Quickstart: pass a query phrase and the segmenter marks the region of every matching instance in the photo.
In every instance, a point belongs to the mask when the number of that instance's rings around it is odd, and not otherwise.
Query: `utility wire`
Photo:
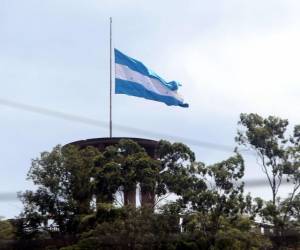
[[[22,103],[6,99],[0,98],[0,105],[41,115],[53,117],[66,120],[80,123],[88,125],[102,128],[107,129],[109,124],[106,122],[86,117],[76,115],[59,111],[57,111],[50,109]],[[114,129],[121,131],[157,138],[159,139],[164,138],[176,141],[181,141],[194,146],[212,149],[225,152],[233,152],[234,148],[233,146],[225,145],[214,143],[196,140],[194,139],[176,136],[164,134],[157,132],[153,132],[139,128],[135,128],[123,125],[118,124],[114,124]],[[244,153],[248,153],[247,151]]]
[[[245,186],[247,188],[257,188],[264,187],[269,185],[268,181],[265,179],[250,179],[248,180],[244,180]],[[0,192],[0,202],[14,201],[18,201],[19,199],[17,195],[18,192]],[[292,184],[286,181],[282,181],[282,185],[292,185]]]
[[[0,98],[0,105],[24,111],[42,115],[66,120],[106,129],[108,127],[108,123],[106,122],[90,118],[63,112],[41,107],[18,102],[6,99]],[[140,134],[144,136],[154,137],[159,139],[164,138],[168,138],[172,140],[179,141],[184,141],[185,143],[199,147],[208,148],[220,151],[227,152],[233,152],[234,147],[215,143],[201,141],[189,138],[181,137],[154,132],[149,131],[138,128],[135,128],[118,124],[114,124],[114,128],[121,131],[137,134]],[[0,192],[0,201],[13,201],[18,200],[16,192]],[[254,180],[246,181],[246,186],[253,187],[266,186],[267,184],[266,180],[260,179],[262,180]],[[245,151],[245,153],[250,153],[249,151]]]

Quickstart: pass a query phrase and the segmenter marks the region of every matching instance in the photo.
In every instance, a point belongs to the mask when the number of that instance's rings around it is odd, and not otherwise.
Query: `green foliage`
[[[176,216],[177,220],[174,220],[174,216],[170,214],[154,214],[152,210],[146,208],[144,209],[137,209],[129,207],[119,208],[112,208],[106,207],[107,210],[101,212],[108,215],[113,212],[113,220],[106,218],[105,221],[103,217],[97,218],[97,226],[93,229],[81,235],[81,239],[77,245],[80,249],[89,249],[93,246],[98,249],[128,249],[127,247],[135,249],[170,249],[169,246],[175,244],[174,235],[179,233],[179,228],[177,223],[179,219],[178,215]]]
[[[33,160],[31,169],[28,174],[28,178],[32,180],[37,187],[37,191],[27,191],[19,195],[24,205],[24,210],[21,216],[24,218],[23,223],[24,230],[34,232],[34,231],[47,230],[52,227],[58,227],[60,233],[74,233],[79,222],[79,214],[87,214],[91,212],[90,201],[93,195],[91,178],[93,175],[95,162],[100,153],[94,148],[90,147],[80,150],[74,146],[70,146],[63,148],[57,146],[50,152],[43,152],[38,159]]]
[[[263,171],[267,178],[272,191],[272,201],[275,206],[278,191],[283,179],[285,176],[289,182],[291,179],[295,187],[294,194],[300,186],[300,173],[299,169],[300,165],[299,148],[299,134],[300,129],[299,126],[295,126],[293,136],[287,136],[286,133],[288,125],[288,121],[277,117],[271,116],[264,118],[256,114],[241,114],[239,124],[241,127],[235,140],[240,144],[249,147],[255,151],[260,161]]]
[[[160,213],[154,213],[149,210],[126,208],[114,208],[120,210],[119,215],[112,220],[99,222],[95,228],[81,235],[81,240],[75,245],[80,249],[110,249],[213,249],[217,250],[226,249],[261,249],[270,245],[269,241],[252,228],[252,222],[245,217],[238,217],[234,222],[221,216],[219,224],[220,226],[216,232],[203,228],[213,223],[210,216],[206,216],[200,213],[189,215],[188,222],[185,226],[185,230],[182,234],[178,226],[180,206],[173,203],[162,208]]]
[[[252,212],[256,211],[264,221],[274,226],[274,231],[275,237],[280,238],[290,230],[290,225],[299,219],[294,217],[294,213],[297,209],[297,195],[299,191],[300,185],[300,125],[295,126],[292,135],[287,135],[288,125],[288,121],[277,117],[271,116],[264,118],[256,114],[241,114],[239,123],[241,127],[235,140],[241,145],[251,148],[256,153],[263,171],[266,176],[272,192],[272,201],[261,202],[257,205],[256,209],[252,207]],[[282,201],[278,195],[281,184],[283,180],[290,182],[292,189],[288,198]],[[275,242],[274,246],[279,247],[284,240],[282,239]]]
[[[15,235],[14,228],[12,224],[9,220],[0,220],[0,240],[8,240],[13,239]]]
[[[81,149],[74,146],[63,147],[57,146],[50,152],[45,152],[37,159],[33,160],[28,176],[38,188],[34,191],[27,191],[19,195],[24,203],[24,212],[14,223],[16,230],[16,237],[23,239],[55,238],[59,236],[72,236],[77,239],[77,243],[61,249],[66,250],[93,249],[184,249],[261,249],[269,246],[268,241],[256,230],[254,219],[259,216],[267,221],[277,219],[276,225],[281,226],[285,220],[297,221],[300,213],[299,198],[296,194],[290,199],[278,201],[276,206],[271,202],[265,202],[258,198],[254,199],[249,195],[245,196],[243,179],[245,166],[242,156],[238,153],[221,162],[207,166],[203,163],[197,162],[191,149],[182,143],[159,142],[155,154],[155,159],[151,158],[141,146],[130,140],[120,140],[117,144],[109,146],[100,152],[95,148],[89,147]],[[289,139],[289,145],[283,146],[285,142],[283,137],[285,122],[278,119],[271,118],[266,120],[254,115],[249,118],[243,115],[241,123],[248,128],[239,134],[239,140],[241,144],[257,143],[257,149],[267,157],[282,157],[279,173],[286,174],[295,184],[299,153],[296,149],[300,142],[300,128],[295,128],[293,140]],[[147,194],[149,207],[142,199],[142,207],[126,206],[131,198],[135,200],[135,191],[138,183],[143,194]],[[154,198],[162,199],[169,194],[175,194],[178,199],[155,208]],[[123,191],[125,203],[121,206],[116,194]],[[272,158],[268,158],[270,163],[265,168],[272,168]],[[272,135],[273,124],[276,134]],[[279,151],[276,147],[283,151],[282,155]],[[273,149],[263,149],[267,146]]]
[[[225,217],[221,216],[219,219],[219,226],[217,230],[213,230],[214,224],[213,216],[212,218],[209,214],[195,213],[190,215],[189,215],[185,222],[185,228],[189,235],[193,235],[196,242],[198,242],[198,245],[204,247],[200,249],[212,249],[216,250],[227,249],[262,249],[262,247],[270,247],[270,243],[267,238],[264,238],[259,232],[252,228],[253,224],[251,220],[246,217],[238,217],[233,221]]]
[[[100,153],[96,148],[88,147],[83,149],[70,145],[63,148],[57,146],[50,152],[43,152],[40,157],[32,161],[32,166],[28,174],[28,179],[32,180],[37,187],[36,191],[27,191],[19,195],[24,205],[24,210],[19,219],[18,228],[22,235],[28,237],[32,237],[42,231],[46,231],[53,232],[52,228],[58,227],[59,233],[64,234],[73,234],[78,232],[85,225],[90,223],[91,219],[88,215],[95,212],[100,207],[92,206],[93,196],[97,198],[97,203],[113,203],[115,200],[115,194],[120,189],[126,191],[135,190],[136,184],[140,183],[142,191],[150,191],[154,193],[156,188],[159,176],[159,161],[149,157],[143,148],[139,146],[136,142],[129,140],[121,140],[118,144],[106,148],[104,152]],[[135,192],[132,198],[135,198]]]
[[[98,165],[98,163],[95,169],[95,193],[97,194],[97,198],[98,202],[113,202],[114,200],[114,195],[115,193],[121,185],[122,184],[121,171],[119,163],[115,162],[106,162],[102,165]]]
[[[195,162],[195,156],[191,149],[185,145],[181,143],[171,143],[167,141],[161,140],[159,143],[156,154],[160,163],[160,174],[158,180],[156,194],[161,195],[165,194],[168,192],[172,192],[178,195],[182,196],[190,192],[197,187],[199,192],[199,188],[206,189],[206,184],[195,175],[200,174],[202,165],[204,164]]]
[[[131,192],[135,194],[136,185],[139,183],[143,191],[154,191],[156,186],[157,180],[159,173],[159,162],[149,157],[143,148],[133,141],[123,139],[116,145],[107,147],[103,153],[103,157],[97,162],[95,178],[95,185],[96,189],[95,192],[98,196],[99,202],[112,202],[114,199],[114,195],[117,190],[121,189],[125,191],[125,193]]]
[[[183,195],[184,199],[190,202],[193,210],[202,213],[211,218],[211,221],[215,221],[213,226],[214,230],[218,230],[219,226],[219,219],[221,216],[233,219],[237,216],[243,213],[246,203],[243,194],[243,188],[244,184],[240,181],[244,174],[244,162],[241,156],[238,154],[235,156],[231,157],[227,160],[221,162],[207,167],[206,170],[202,176],[202,180],[198,180],[198,182],[204,181],[206,184],[204,189],[202,185],[198,185],[199,189],[195,188],[193,193],[188,189]]]

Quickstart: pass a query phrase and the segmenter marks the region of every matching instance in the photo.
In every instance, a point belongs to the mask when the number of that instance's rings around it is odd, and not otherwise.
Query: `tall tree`
[[[32,161],[32,165],[28,174],[28,179],[32,180],[37,187],[36,191],[27,191],[19,195],[24,205],[24,210],[21,216],[25,218],[24,225],[31,230],[36,230],[39,228],[58,227],[61,233],[66,233],[75,232],[79,219],[78,215],[83,214],[88,214],[91,210],[90,203],[92,196],[92,180],[95,161],[100,154],[97,149],[90,147],[81,150],[74,146],[69,146],[65,148],[57,146],[50,152],[45,152],[41,153],[40,157]]]
[[[188,190],[184,194],[185,200],[190,204],[189,215],[185,219],[185,225],[191,225],[192,220],[196,223],[194,226],[201,230],[202,234],[211,240],[211,245],[215,245],[216,241],[216,237],[225,220],[229,223],[233,223],[237,220],[239,220],[244,213],[244,210],[246,205],[245,198],[243,194],[243,189],[244,185],[241,180],[244,175],[244,162],[242,156],[238,154],[237,155],[221,162],[207,167],[201,166],[199,168],[199,173],[201,173],[201,178],[206,184],[206,189],[201,185],[192,192]]]
[[[159,143],[156,155],[160,163],[160,176],[157,190],[157,194],[160,195],[166,194],[168,192],[174,193],[178,195],[182,195],[184,190],[189,189],[191,179],[190,178],[191,174],[194,172],[194,168],[196,165],[194,152],[187,146],[181,143],[171,143],[162,139]]]
[[[292,136],[287,134],[288,126],[288,120],[277,117],[271,116],[264,118],[256,114],[241,114],[239,123],[240,127],[236,140],[239,144],[247,147],[251,149],[256,153],[263,172],[266,176],[268,182],[272,193],[272,198],[271,202],[267,202],[262,209],[262,215],[264,219],[271,222],[275,227],[275,233],[278,237],[280,234],[280,229],[284,234],[284,228],[289,225],[288,215],[296,195],[299,191],[300,185],[300,126],[295,126]],[[289,181],[292,185],[290,194],[287,200],[281,202],[278,193],[283,180]]]

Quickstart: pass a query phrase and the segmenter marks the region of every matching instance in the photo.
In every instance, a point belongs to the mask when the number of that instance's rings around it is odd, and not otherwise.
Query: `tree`
[[[90,147],[81,150],[74,146],[70,146],[63,148],[57,146],[50,152],[43,152],[40,157],[32,161],[32,165],[28,174],[28,179],[32,180],[37,187],[36,191],[27,191],[19,195],[24,205],[24,210],[20,217],[25,218],[24,227],[27,231],[39,231],[42,229],[47,231],[52,228],[58,227],[60,233],[75,233],[79,220],[79,215],[83,214],[87,214],[91,212],[90,202],[93,194],[92,189],[93,185],[92,180],[95,162],[100,155],[97,149]]]
[[[171,143],[167,141],[161,140],[159,143],[158,148],[156,153],[158,161],[160,162],[159,175],[158,183],[156,192],[158,196],[164,195],[169,192],[181,196],[189,190],[192,186],[192,181],[199,179],[195,176],[197,173],[197,169],[198,165],[195,161],[195,155],[188,146],[181,143]],[[203,183],[204,187],[205,189],[205,184]]]
[[[141,191],[143,199],[142,201],[142,205],[149,204],[151,207],[154,202],[154,195],[159,172],[159,162],[149,156],[143,148],[135,142],[131,140],[122,139],[115,145],[107,147],[104,151],[100,161],[97,164],[95,169],[96,173],[95,177],[96,187],[96,193],[101,194],[108,195],[107,199],[100,198],[98,202],[112,202],[114,200],[114,194],[119,190],[123,191],[124,199],[124,205],[129,205],[136,206],[136,194],[137,184],[140,184]]]
[[[236,154],[228,159],[210,166],[206,167],[202,164],[198,167],[198,173],[202,176],[199,181],[205,182],[207,188],[203,188],[203,185],[198,185],[199,189],[195,188],[193,192],[189,190],[183,194],[185,203],[189,204],[190,208],[184,219],[184,226],[188,232],[201,232],[201,235],[206,238],[206,244],[217,247],[218,243],[218,238],[225,225],[229,228],[231,224],[233,228],[242,220],[244,215],[247,219],[247,216],[245,212],[246,202],[243,191],[244,184],[241,180],[244,175],[244,161],[240,154]],[[249,228],[251,223],[250,218],[249,218]]]
[[[119,159],[121,170],[122,180],[122,184],[124,195],[124,205],[131,205],[136,206],[136,191],[138,180],[138,175],[137,171],[139,166],[136,161],[143,157],[147,157],[145,150],[135,142],[130,140],[120,140],[119,144],[117,145],[117,149],[120,155],[120,161]]]
[[[108,146],[96,162],[94,172],[95,179],[94,192],[97,198],[97,203],[113,203],[115,200],[114,194],[115,194],[121,185],[122,181],[120,164],[118,158],[119,160],[118,152],[117,148],[112,146]]]
[[[243,210],[245,206],[244,195],[244,184],[241,180],[244,175],[244,159],[238,154],[226,160],[208,167],[208,175],[212,178],[213,186],[211,190],[214,203],[215,203],[210,209],[216,229],[218,228],[218,222],[220,217],[225,217],[234,220],[243,213]]]
[[[175,249],[177,239],[179,231],[179,225],[174,220],[174,216],[178,217],[177,211],[167,210],[169,211],[163,209],[160,213],[153,213],[153,210],[146,207],[134,208],[131,206],[125,206],[121,208],[110,206],[101,206],[101,213],[97,213],[95,217],[96,224],[94,228],[82,233],[79,242],[72,248],[79,249],[150,249]]]
[[[299,189],[299,180],[298,176],[293,175],[299,166],[294,164],[295,154],[296,147],[291,147],[289,143],[292,142],[297,146],[299,136],[297,127],[295,127],[294,136],[290,138],[285,134],[288,126],[288,120],[272,116],[264,118],[256,114],[241,114],[239,124],[241,127],[235,140],[241,145],[249,147],[257,154],[262,170],[266,176],[272,192],[272,203],[275,205],[278,192],[284,176],[288,173],[296,182],[296,188]]]
[[[300,187],[300,125],[294,127],[294,131],[292,135],[287,135],[288,124],[288,120],[277,117],[271,116],[264,118],[256,114],[241,114],[239,123],[240,127],[236,140],[241,145],[248,147],[254,151],[258,157],[258,161],[266,177],[272,192],[272,201],[264,204],[262,208],[261,214],[265,220],[269,221],[275,226],[275,235],[278,236],[283,234],[286,227],[290,222],[288,219],[288,214],[291,209],[295,196],[298,192]],[[292,189],[288,199],[283,202],[279,199],[278,192],[284,179],[292,184]]]
[[[244,160],[238,153],[224,161],[208,166],[196,161],[195,156],[189,147],[181,143],[172,143],[165,141],[160,141],[155,153],[156,159],[151,158],[142,147],[132,140],[120,140],[117,144],[109,146],[100,153],[95,147],[80,148],[73,146],[61,148],[59,145],[50,152],[43,152],[39,158],[34,160],[28,176],[37,186],[36,191],[27,191],[20,195],[24,204],[24,210],[22,216],[16,221],[18,238],[36,238],[56,236],[50,227],[57,227],[61,236],[76,235],[77,243],[64,249],[212,249],[253,249],[261,247],[261,237],[253,228],[253,215],[258,208],[253,205],[250,196],[244,197],[243,190]],[[162,199],[168,194],[175,194],[177,200],[165,204],[154,209],[154,198]],[[143,197],[141,208],[127,205],[135,205],[136,188],[139,184]],[[119,190],[124,192],[124,206],[116,206]]]

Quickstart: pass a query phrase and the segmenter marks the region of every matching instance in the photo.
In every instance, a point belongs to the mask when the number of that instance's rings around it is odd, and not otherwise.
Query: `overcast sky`
[[[0,99],[6,99],[104,121],[108,120],[109,76],[109,16],[113,17],[113,45],[129,56],[140,60],[168,81],[175,80],[182,83],[181,93],[191,108],[169,107],[161,103],[123,95],[114,95],[113,100],[113,117],[114,123],[143,129],[162,134],[171,135],[235,147],[234,138],[236,133],[238,117],[241,112],[254,112],[263,115],[275,115],[289,119],[292,125],[300,123],[299,73],[300,43],[300,2],[296,0],[247,0],[177,1],[172,0],[132,1],[90,0],[86,1],[64,0],[0,0]],[[1,130],[0,161],[0,198],[3,193],[21,191],[33,187],[25,178],[30,165],[31,159],[37,157],[41,151],[49,150],[56,145],[82,139],[107,136],[109,130],[31,113],[0,105]],[[233,153],[209,148],[190,145],[197,154],[198,160],[208,163],[216,162],[228,157]],[[20,212],[21,203],[3,199],[0,203],[0,214],[11,218]],[[251,158],[247,157],[246,179],[263,178],[262,173]],[[114,136],[143,136],[132,132],[115,130]],[[267,188],[249,190],[255,194],[268,196],[270,192]],[[145,134],[146,138],[159,139]]]

